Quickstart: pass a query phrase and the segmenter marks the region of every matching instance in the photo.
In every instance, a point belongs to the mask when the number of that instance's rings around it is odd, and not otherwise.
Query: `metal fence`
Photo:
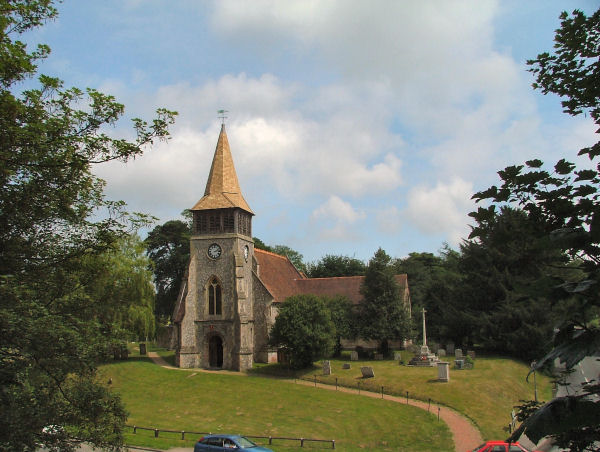
[[[268,445],[272,445],[274,441],[292,441],[300,443],[300,447],[304,447],[306,443],[330,443],[332,449],[335,449],[335,440],[331,440],[307,438],[282,437],[247,435],[243,435],[248,438],[264,440],[268,441]],[[160,433],[164,433],[175,434],[179,436],[181,440],[185,440],[187,435],[206,435],[213,434],[210,432],[201,432],[177,430],[161,429],[149,427],[144,427],[132,425],[126,425],[126,427],[133,429],[133,434],[137,434],[138,430],[154,432],[154,438],[159,438]]]

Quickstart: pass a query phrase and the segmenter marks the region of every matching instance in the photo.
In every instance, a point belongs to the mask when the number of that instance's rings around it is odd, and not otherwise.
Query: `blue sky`
[[[475,209],[471,195],[498,182],[497,170],[536,157],[552,164],[563,156],[577,162],[577,150],[596,141],[590,118],[572,118],[562,113],[558,98],[533,91],[525,61],[551,49],[560,11],[578,8],[590,14],[598,5],[596,1],[520,1],[268,0],[174,1],[144,0],[67,0],[58,6],[60,17],[27,37],[29,41],[49,43],[53,54],[40,66],[41,72],[62,78],[67,86],[92,87],[113,95],[126,106],[126,116],[150,119],[157,106],[180,112],[170,142],[152,147],[134,162],[104,165],[95,170],[107,183],[107,197],[125,200],[131,210],[149,213],[164,221],[178,218],[181,211],[202,197],[220,126],[217,109],[228,109],[227,131],[242,191],[254,212],[253,233],[268,244],[288,244],[311,262],[327,254],[342,254],[368,260],[380,246],[395,258],[422,251],[437,252],[445,242],[454,248],[469,234],[469,212]],[[132,135],[126,118],[110,133]]]

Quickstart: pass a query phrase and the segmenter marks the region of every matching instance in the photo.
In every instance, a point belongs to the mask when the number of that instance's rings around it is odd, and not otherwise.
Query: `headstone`
[[[455,365],[456,369],[464,369],[464,360],[460,359],[456,359],[458,360],[455,360]]]
[[[358,352],[356,351],[351,351],[351,361],[358,361]]]
[[[374,376],[374,372],[372,367],[361,367],[361,371],[363,378],[373,378]]]
[[[375,354],[375,360],[383,360],[383,354]]]
[[[322,366],[323,371],[323,375],[331,375],[331,366],[330,361],[326,360],[327,361],[323,361],[323,368]]]
[[[463,356],[462,349],[458,348],[456,349],[455,350],[455,358],[459,359],[463,358]]]
[[[439,348],[441,349],[438,349],[437,353],[438,357],[445,357],[446,355],[446,351],[447,350]]]
[[[475,359],[475,351],[472,350],[468,350],[467,353],[467,355],[473,359]]]
[[[453,342],[449,342],[446,347],[446,351],[448,355],[453,355],[455,351],[455,345]]]
[[[344,363],[342,366],[343,369],[351,369],[351,365],[348,363]]]
[[[140,343],[139,346],[140,351],[140,355],[146,355],[146,344],[144,343]]]
[[[449,367],[449,362],[439,362],[437,363],[438,373],[438,380],[442,382],[449,382],[450,378]]]
[[[402,359],[402,354],[399,352],[395,352],[394,355],[394,360],[397,361],[401,361]]]

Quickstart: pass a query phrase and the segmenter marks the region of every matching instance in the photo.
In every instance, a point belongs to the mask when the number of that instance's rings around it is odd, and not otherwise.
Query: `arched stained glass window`
[[[222,315],[222,291],[221,286],[217,278],[213,277],[210,282],[208,286],[208,299],[209,315]]]

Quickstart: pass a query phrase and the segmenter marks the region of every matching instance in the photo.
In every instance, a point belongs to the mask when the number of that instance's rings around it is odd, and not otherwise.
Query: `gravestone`
[[[351,361],[358,361],[358,352],[356,351],[351,351]]]
[[[146,355],[146,344],[144,343],[140,343],[139,345],[140,355]]]
[[[446,347],[446,351],[448,355],[453,355],[455,351],[455,345],[453,342],[449,342]]]
[[[438,357],[445,357],[446,355],[446,351],[447,350],[439,348],[441,349],[438,349],[437,353]]]
[[[458,348],[456,349],[455,350],[455,358],[459,359],[463,358],[463,356],[462,349]]]
[[[374,376],[374,372],[372,367],[361,367],[361,371],[363,378],[373,378]]]
[[[342,367],[344,369],[351,369],[351,365],[348,363],[344,363]]]
[[[402,359],[402,354],[399,352],[395,352],[394,355],[394,360],[397,361],[401,361]]]
[[[375,354],[375,360],[383,360],[383,354]]]
[[[326,360],[327,361],[323,361],[323,365],[322,367],[323,371],[323,375],[331,375],[331,366],[330,361]]]
[[[472,350],[468,350],[467,353],[467,355],[473,359],[475,359],[475,351]]]
[[[439,362],[437,363],[438,373],[438,380],[442,382],[449,382],[450,378],[449,367],[449,362]]]

